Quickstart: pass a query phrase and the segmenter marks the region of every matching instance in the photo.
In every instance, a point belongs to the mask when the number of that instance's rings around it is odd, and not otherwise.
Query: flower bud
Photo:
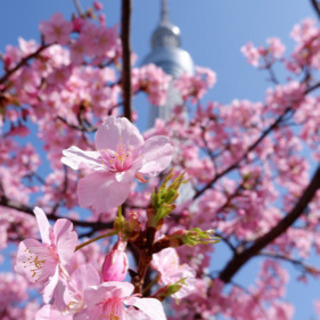
[[[126,276],[129,264],[128,262],[128,258],[125,252],[126,243],[118,241],[113,248],[111,252],[106,255],[105,260],[102,267],[102,277],[103,281],[123,281]]]

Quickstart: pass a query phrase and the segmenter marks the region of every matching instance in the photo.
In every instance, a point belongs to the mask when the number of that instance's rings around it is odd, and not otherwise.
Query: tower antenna
[[[161,22],[168,21],[169,21],[169,16],[168,9],[167,0],[162,0],[161,5]]]

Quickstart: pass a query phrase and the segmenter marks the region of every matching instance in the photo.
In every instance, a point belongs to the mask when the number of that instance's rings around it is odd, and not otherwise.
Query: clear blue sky
[[[170,20],[180,27],[182,35],[182,47],[190,53],[197,65],[209,67],[216,71],[218,75],[218,83],[206,97],[224,103],[228,103],[235,99],[249,99],[254,101],[263,100],[265,89],[269,86],[266,73],[256,70],[247,64],[246,60],[240,52],[240,47],[249,41],[253,41],[256,45],[263,44],[266,38],[274,36],[280,37],[287,46],[287,52],[293,48],[294,43],[289,34],[293,26],[304,18],[315,15],[308,0],[242,0],[168,0]],[[39,40],[38,25],[41,20],[49,19],[52,13],[60,11],[67,17],[74,11],[73,2],[69,0],[57,0],[53,1],[45,0],[9,0],[1,1],[0,20],[0,51],[3,51],[6,44],[17,44],[17,37]],[[132,48],[138,54],[140,62],[150,49],[150,37],[159,20],[160,0],[134,0],[133,6],[132,29]],[[294,320],[310,320],[315,318],[312,308],[312,301],[316,296],[320,300],[319,281],[308,285],[298,284],[289,286],[288,298],[294,302],[297,311]],[[119,22],[121,0],[102,0],[107,20],[109,26]],[[252,262],[247,272],[240,272],[239,281],[246,282],[250,280],[249,274],[255,273],[256,263]],[[87,7],[93,1],[81,0],[83,7]],[[224,257],[223,246],[219,250],[219,256]],[[291,270],[292,281],[298,274]]]

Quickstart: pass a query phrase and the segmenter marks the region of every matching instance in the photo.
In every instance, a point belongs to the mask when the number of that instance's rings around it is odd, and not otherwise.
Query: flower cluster
[[[245,45],[242,50],[249,62],[266,72],[271,84],[259,101],[236,99],[228,103],[199,101],[216,80],[215,72],[199,67],[193,76],[185,75],[173,80],[155,65],[133,67],[131,74],[133,96],[143,91],[150,103],[161,106],[165,104],[169,82],[181,96],[178,106],[173,106],[171,120],[157,119],[154,127],[142,134],[128,120],[121,117],[123,113],[124,78],[120,74],[123,54],[117,26],[107,26],[101,3],[95,1],[93,6],[69,19],[58,13],[40,24],[41,42],[19,38],[17,47],[9,44],[1,54],[0,97],[0,259],[7,267],[11,248],[18,248],[18,255],[10,255],[18,275],[5,272],[0,273],[0,317],[4,319],[164,319],[163,299],[168,307],[168,318],[207,319],[223,317],[238,320],[293,319],[293,306],[287,301],[286,290],[289,278],[283,266],[291,264],[296,267],[298,281],[307,282],[319,276],[320,271],[310,258],[320,253],[320,216],[319,169],[315,167],[320,157],[319,59],[320,51],[320,29],[316,21],[308,19],[295,26],[291,34],[295,45],[292,52],[285,55],[284,44],[277,38],[269,38],[264,46]],[[246,263],[252,259],[257,262],[257,274],[243,291],[233,280],[239,270],[245,270]],[[223,254],[216,253],[212,229],[216,230],[225,244]],[[41,290],[43,305],[35,294],[36,290]],[[319,301],[314,301],[315,310],[319,313]],[[188,108],[191,112],[188,119],[185,112]],[[42,241],[37,240],[39,228]],[[279,67],[282,77],[277,77]]]

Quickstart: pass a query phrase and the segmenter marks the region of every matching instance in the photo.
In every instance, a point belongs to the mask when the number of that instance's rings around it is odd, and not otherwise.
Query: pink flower
[[[252,42],[250,42],[245,45],[241,47],[241,51],[243,55],[247,58],[249,64],[250,64],[256,67],[259,65],[259,61],[260,55],[259,50],[254,46]]]
[[[73,25],[70,21],[66,21],[61,13],[56,13],[51,16],[49,23],[48,21],[42,21],[39,26],[40,31],[41,31],[44,36],[47,43],[55,43],[55,42],[62,45],[66,44],[69,40],[69,34],[73,29]]]
[[[125,118],[117,118],[111,115],[98,129],[95,137],[95,141],[98,151],[85,151],[73,146],[68,149],[63,151],[64,156],[61,161],[73,169],[79,169],[81,164],[84,164],[95,171],[80,180],[77,189],[80,206],[85,207],[92,207],[99,213],[120,205],[126,200],[129,194],[132,181],[134,177],[141,181],[145,182],[143,176],[151,177],[157,175],[167,167],[171,161],[173,150],[168,138],[163,136],[155,136],[145,141],[135,126]]]
[[[32,239],[27,239],[21,242],[18,249],[16,266],[15,268],[16,272],[22,274],[31,282],[40,284],[43,288],[43,298],[45,303],[49,302],[61,276],[66,274],[65,268],[70,260],[75,249],[77,241],[77,237],[76,232],[72,231],[73,227],[71,222],[66,219],[58,219],[52,229],[45,214],[42,209],[36,207],[34,210],[39,228],[42,241],[42,245],[39,241]]]
[[[196,279],[195,278],[195,271],[191,267],[186,264],[180,265],[179,262],[179,256],[174,248],[166,248],[158,253],[153,255],[152,266],[155,269],[161,274],[160,283],[162,285],[171,285],[183,279],[183,284],[179,291],[172,295],[175,299],[180,299],[190,294],[195,288]]]
[[[105,282],[97,286],[93,286],[85,291],[85,299],[88,307],[73,318],[76,320],[92,319],[99,320],[111,319],[124,320],[132,320],[136,319],[151,320],[165,320],[166,318],[161,302],[154,298],[141,298],[130,295],[133,293],[134,287],[131,283],[125,282],[109,281],[111,282]],[[138,310],[132,307],[133,306],[139,309]],[[128,309],[125,305],[130,307]]]
[[[141,67],[142,68],[136,68],[132,70],[132,78],[133,92],[144,91],[148,94],[148,99],[150,103],[156,106],[161,106],[165,104],[167,99],[167,93],[171,79],[171,76],[167,75],[161,68],[153,64],[149,64]]]
[[[317,315],[319,315],[320,317],[320,300],[316,300],[314,301],[314,305]]]
[[[64,315],[72,315],[77,313],[84,309],[85,306],[84,295],[85,290],[89,287],[99,285],[100,283],[100,276],[96,269],[90,264],[82,263],[76,269],[66,281],[62,281],[58,283],[57,287],[53,296],[53,305],[56,310],[60,312]]]
[[[279,38],[275,37],[274,37],[266,39],[269,46],[269,49],[268,47],[270,54],[276,59],[281,59],[285,51],[285,47]]]
[[[47,320],[51,319],[60,320],[72,320],[72,316],[66,316],[61,314],[54,306],[50,305],[45,305],[37,312],[35,316],[35,320]]]
[[[103,281],[123,281],[126,276],[129,264],[127,254],[126,256],[125,249],[126,245],[124,242],[118,241],[113,248],[111,252],[106,255],[105,260],[102,267],[102,275]]]
[[[98,1],[94,1],[93,4],[93,5],[96,11],[97,10],[98,11],[103,9],[103,4],[102,3]]]

